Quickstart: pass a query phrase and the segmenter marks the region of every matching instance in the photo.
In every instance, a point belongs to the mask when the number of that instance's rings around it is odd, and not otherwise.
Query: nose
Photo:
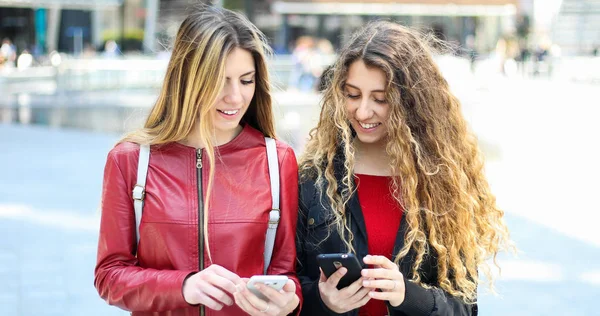
[[[360,121],[365,121],[371,118],[372,117],[374,112],[372,108],[368,98],[362,98],[355,112],[355,118]]]
[[[225,92],[224,101],[229,104],[236,105],[242,102],[242,97],[240,88],[241,88],[239,84],[237,84],[234,82],[227,82],[224,88]]]

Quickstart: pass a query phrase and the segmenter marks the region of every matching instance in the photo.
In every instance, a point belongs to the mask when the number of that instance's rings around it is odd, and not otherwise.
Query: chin
[[[381,138],[376,138],[368,137],[362,138],[364,137],[358,137],[358,139],[361,143],[366,144],[376,144],[380,142],[381,142]]]
[[[238,127],[240,123],[238,122],[236,123],[230,122],[226,123],[222,123],[215,126],[215,129],[222,132],[229,132],[234,130]]]
[[[373,144],[381,142],[383,139],[383,137],[364,136],[358,135],[357,136],[358,140],[363,143],[368,144]]]

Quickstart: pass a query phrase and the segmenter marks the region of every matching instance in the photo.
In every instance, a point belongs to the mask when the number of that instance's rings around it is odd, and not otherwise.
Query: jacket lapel
[[[364,240],[364,244],[367,245],[368,243],[365,223],[362,211],[356,190],[355,190],[347,204],[346,209],[350,216],[348,217],[353,223],[358,229],[361,236],[355,236],[355,238],[360,240]],[[343,179],[345,172],[343,164],[343,155],[337,155],[342,157],[342,159],[337,159],[333,162],[335,163],[334,168],[335,176],[338,183],[338,192],[341,194],[342,191],[348,187],[343,183]],[[356,181],[354,184],[356,185]]]
[[[347,211],[349,208],[351,219],[359,230],[360,233],[366,244],[368,245],[368,239],[366,230],[366,226],[364,218],[358,197],[357,193],[355,192],[353,193],[349,201],[347,207]],[[360,236],[356,236],[356,238],[361,238]]]
[[[392,258],[395,258],[400,251],[403,247],[405,242],[405,237],[407,229],[407,223],[405,213],[403,213],[398,231],[396,237],[394,245],[393,253]],[[409,258],[414,255],[411,249],[405,257],[401,259],[400,263],[401,267],[400,267],[402,272],[410,270],[410,262],[413,261]],[[402,266],[408,264],[409,270],[402,269]]]

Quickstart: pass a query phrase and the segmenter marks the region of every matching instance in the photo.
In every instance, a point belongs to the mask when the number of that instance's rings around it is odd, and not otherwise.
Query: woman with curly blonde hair
[[[457,98],[451,93],[448,85],[434,61],[426,40],[409,29],[394,23],[381,21],[371,23],[355,33],[328,74],[318,126],[312,132],[304,154],[300,160],[300,211],[298,225],[298,275],[302,284],[304,302],[301,313],[308,315],[344,314],[353,315],[477,315],[476,299],[479,269],[492,279],[485,261],[510,244],[508,232],[503,220],[503,211],[498,209],[484,174],[482,157],[473,134],[469,132]],[[342,267],[328,277],[319,269],[316,256],[320,254],[352,252],[363,262],[362,277],[344,288],[338,290],[338,283],[348,269]]]

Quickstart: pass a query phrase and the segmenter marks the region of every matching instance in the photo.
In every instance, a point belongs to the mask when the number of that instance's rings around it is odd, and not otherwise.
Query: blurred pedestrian
[[[313,89],[317,79],[313,71],[313,60],[316,56],[315,45],[315,39],[309,36],[301,36],[296,40],[296,44],[292,54],[292,60],[293,66],[288,83],[288,87],[293,90],[299,90],[303,92],[307,92]]]
[[[0,47],[0,65],[5,66],[15,66],[15,63],[17,59],[17,52],[16,48],[12,42],[9,38],[4,38]]]
[[[19,56],[17,60],[17,68],[20,70],[26,69],[32,66],[34,61],[34,59],[27,49],[25,49]]]
[[[288,145],[273,139],[275,133],[266,56],[269,49],[264,35],[244,17],[226,9],[204,6],[189,15],[180,26],[160,94],[143,128],[124,137],[109,153],[105,169],[102,196],[102,213],[95,279],[95,285],[101,297],[111,304],[140,315],[215,315],[218,310],[220,315],[287,315],[299,306],[301,292],[295,272],[295,231],[297,216],[297,166],[294,153]],[[259,289],[269,300],[261,299],[246,289],[247,277],[263,274],[288,276],[289,280],[280,292],[265,286]],[[149,153],[149,163],[139,163],[143,153]],[[143,203],[143,216],[136,216],[134,210]],[[267,158],[267,148],[278,156]]]
[[[111,58],[116,58],[120,53],[119,47],[117,43],[113,40],[108,40],[105,44],[103,55],[106,58],[113,59]]]
[[[471,73],[475,73],[476,68],[476,62],[478,57],[478,53],[476,48],[475,37],[475,36],[471,34],[466,37],[466,51],[467,57],[469,61]]]
[[[340,53],[324,93],[319,123],[312,133],[300,162],[300,209],[298,223],[298,273],[304,297],[302,315],[477,315],[476,299],[480,270],[491,280],[489,269],[478,270],[504,246],[508,246],[508,232],[503,220],[503,212],[497,207],[484,173],[482,158],[476,139],[469,131],[458,100],[451,92],[424,41],[411,30],[395,23],[382,21],[371,23],[356,32]],[[321,271],[316,258],[318,254],[352,252],[363,264],[360,278],[342,289],[336,288],[347,269],[342,267],[328,277]]]

